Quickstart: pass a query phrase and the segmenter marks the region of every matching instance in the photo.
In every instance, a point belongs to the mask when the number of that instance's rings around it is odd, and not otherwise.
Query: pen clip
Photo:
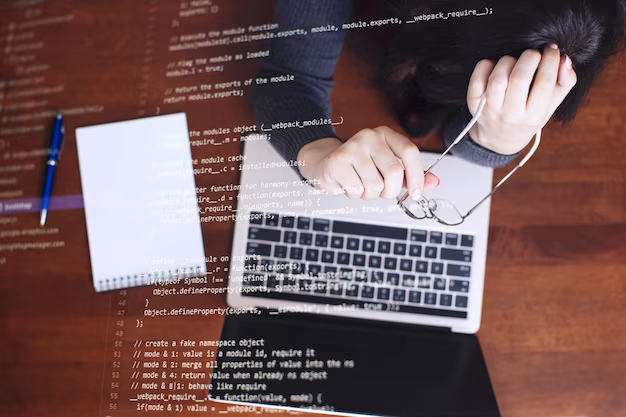
[[[56,116],[60,115],[62,116],[61,123],[60,136],[61,134],[60,141],[60,145],[57,152],[56,159],[60,160],[62,152],[65,146],[65,119],[60,111],[56,111]],[[49,152],[53,151],[49,148]]]
[[[63,123],[61,127],[61,145],[58,152],[57,159],[60,159],[62,154],[62,152],[65,146],[65,126],[64,122],[61,123]]]

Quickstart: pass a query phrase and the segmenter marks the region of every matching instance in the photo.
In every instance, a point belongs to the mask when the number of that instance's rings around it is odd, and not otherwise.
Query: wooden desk
[[[502,413],[506,417],[549,416],[626,417],[626,165],[623,57],[616,57],[598,82],[575,122],[563,128],[550,123],[545,129],[538,154],[493,198],[483,319],[479,335]],[[243,97],[168,104],[177,87],[248,79],[254,76],[259,60],[249,59],[219,64],[196,64],[196,59],[264,50],[266,43],[254,42],[169,52],[181,35],[270,22],[272,11],[250,0],[231,2],[215,0],[193,8],[190,3],[161,0],[89,2],[11,0],[0,5],[0,82],[5,80],[0,119],[0,201],[39,197],[51,117],[37,114],[60,107],[67,111],[67,139],[54,190],[56,196],[81,195],[74,135],[75,127],[185,110],[191,131],[201,132],[199,138],[231,139],[239,135],[203,135],[203,130],[254,124],[247,87]],[[137,395],[136,365],[147,340],[219,340],[223,316],[143,317],[144,306],[226,307],[224,295],[157,297],[150,286],[96,295],[92,286],[83,209],[52,210],[43,234],[38,234],[38,213],[0,214],[0,307],[0,414],[10,416],[133,416],[139,403],[129,401]],[[386,124],[399,129],[371,80],[371,71],[347,49],[338,65],[334,112],[346,122],[337,131],[346,138],[364,127]],[[218,259],[208,265],[216,280],[227,278],[220,257],[229,255],[233,223],[202,224],[206,254]],[[232,141],[228,144],[192,146],[193,157],[238,155],[241,144]],[[195,415],[188,407],[205,407],[210,416],[227,409],[223,404],[188,400],[164,402],[185,415]],[[195,176],[198,188],[237,182],[237,176],[230,172],[222,176]],[[166,393],[195,394],[204,400],[207,390],[169,387],[170,383],[189,383],[178,377],[164,379]],[[180,372],[182,353],[191,347],[159,349],[172,352],[166,372]],[[166,76],[186,60],[193,60],[196,75]],[[221,64],[225,70],[202,75],[198,70],[213,71]],[[429,138],[423,146],[436,146],[436,138]]]

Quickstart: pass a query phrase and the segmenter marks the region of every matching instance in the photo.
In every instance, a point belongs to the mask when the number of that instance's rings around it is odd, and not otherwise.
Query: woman
[[[526,146],[538,129],[543,127],[555,112],[560,120],[568,120],[574,115],[593,78],[622,40],[623,6],[616,0],[533,0],[517,4],[492,4],[493,16],[443,19],[426,22],[414,20],[417,15],[466,9],[459,2],[441,1],[427,3],[397,0],[390,3],[401,22],[415,21],[398,25],[399,31],[388,56],[385,82],[401,122],[407,131],[422,133],[444,118],[443,141],[449,145],[475,112],[482,95],[486,93],[487,103],[477,123],[455,149],[456,155],[482,165],[496,167],[506,165]],[[384,126],[364,129],[344,143],[329,125],[311,127],[273,130],[271,142],[286,160],[298,160],[300,174],[320,189],[333,193],[344,193],[351,198],[395,198],[405,187],[416,200],[422,191],[438,187],[439,179],[430,173],[424,177],[417,146],[402,134]],[[278,122],[330,118],[333,71],[341,50],[346,30],[340,30],[273,40],[269,59],[264,64],[258,76],[267,78],[288,74],[295,75],[292,82],[260,85],[255,88],[254,107],[259,122],[267,125]],[[353,2],[349,0],[278,0],[275,20],[281,30],[333,25],[338,28],[351,21]],[[575,88],[580,77],[584,82]]]

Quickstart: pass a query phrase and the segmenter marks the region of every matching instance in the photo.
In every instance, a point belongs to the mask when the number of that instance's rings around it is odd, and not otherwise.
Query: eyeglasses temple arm
[[[458,135],[453,142],[437,159],[424,173],[424,176],[433,169],[438,163],[451,149],[453,147],[461,141],[477,121],[479,118],[486,103],[486,96],[484,93],[479,103],[478,109],[475,114],[470,121],[466,126]]]
[[[486,103],[486,94],[483,94],[479,103],[479,105],[475,114],[467,125],[457,136],[453,142],[433,163],[424,173],[424,175],[430,172],[449,151],[465,137],[465,136],[477,121]],[[398,200],[400,204],[410,196],[408,191]]]
[[[539,145],[541,137],[541,128],[536,132],[534,143],[529,151],[519,164],[506,175],[503,179],[499,181],[497,185],[493,188],[491,192],[481,200],[462,217],[465,218],[473,212],[499,188],[513,173],[525,164],[535,152]]]

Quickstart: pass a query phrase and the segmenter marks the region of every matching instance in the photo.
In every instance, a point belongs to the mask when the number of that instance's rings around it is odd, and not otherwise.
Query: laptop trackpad
[[[500,416],[480,346],[475,336],[374,322],[310,316],[262,314],[258,316],[227,316],[221,338],[222,346],[218,348],[217,366],[212,371],[209,395],[213,400],[247,404],[264,404],[284,407],[307,408],[323,412],[394,416]]]

